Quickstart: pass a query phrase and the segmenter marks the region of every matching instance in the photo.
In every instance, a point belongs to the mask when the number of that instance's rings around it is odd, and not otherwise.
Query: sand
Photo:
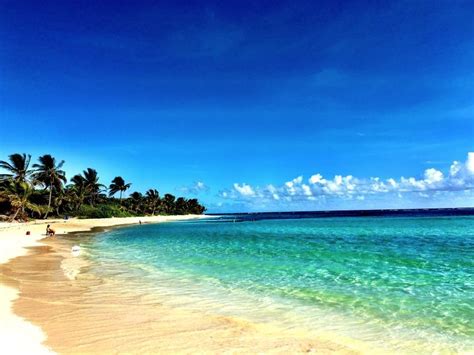
[[[72,259],[70,255],[71,241],[62,240],[61,237],[43,239],[46,226],[45,222],[17,225],[0,225],[0,262],[0,278],[1,284],[0,313],[2,321],[0,332],[3,353],[23,353],[35,354],[52,352],[69,354],[88,353],[300,353],[308,352],[327,353],[346,353],[371,352],[363,345],[347,339],[338,339],[332,334],[314,334],[298,330],[285,330],[266,324],[255,324],[238,318],[216,315],[203,310],[198,311],[165,306],[157,298],[137,292],[120,284],[96,278],[87,271],[87,264],[77,264],[78,258]],[[89,230],[94,227],[105,227],[136,223],[140,220],[145,223],[193,218],[197,216],[121,218],[86,220],[55,221],[52,225],[58,233]],[[27,229],[31,232],[31,236],[25,236]]]
[[[57,233],[66,233],[90,230],[95,227],[120,226],[118,225],[137,224],[140,220],[144,223],[154,223],[181,219],[202,218],[203,216],[188,215],[190,216],[165,216],[97,219],[71,219],[67,221],[61,220],[34,221],[27,223],[0,223],[0,264],[3,264],[14,258],[27,254],[27,248],[44,245],[39,241],[45,238],[46,225],[50,223]],[[0,285],[0,343],[3,354],[47,354],[53,351],[42,344],[46,339],[45,333],[38,327],[17,316],[12,309],[13,302],[18,299],[19,293],[16,283],[2,278]],[[28,230],[31,235],[25,235]]]

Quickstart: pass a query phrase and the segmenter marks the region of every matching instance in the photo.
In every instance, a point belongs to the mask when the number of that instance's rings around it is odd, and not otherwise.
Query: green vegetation
[[[80,218],[97,218],[120,217],[151,215],[192,214],[202,214],[206,209],[195,199],[177,198],[171,194],[165,194],[162,199],[157,189],[149,189],[144,195],[139,192],[134,192],[124,199],[122,194],[131,188],[131,183],[126,183],[122,177],[118,176],[113,179],[108,188],[99,182],[99,175],[95,169],[89,168],[71,178],[68,183],[65,172],[62,168],[64,164],[64,160],[57,162],[55,158],[48,154],[39,157],[37,162],[30,167],[31,155],[23,154],[12,154],[7,161],[0,161],[0,168],[7,172],[0,174],[0,219],[5,220],[27,220],[31,218],[46,218],[50,216],[76,216]],[[113,197],[119,191],[119,198]]]

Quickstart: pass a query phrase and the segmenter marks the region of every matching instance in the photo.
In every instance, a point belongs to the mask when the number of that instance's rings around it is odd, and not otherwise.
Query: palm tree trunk
[[[52,183],[50,186],[48,205],[48,208],[45,215],[44,219],[46,219],[49,213],[50,208],[52,199]]]
[[[20,207],[18,208],[17,209],[14,215],[10,218],[9,222],[11,222],[15,220],[21,208]]]
[[[120,206],[122,203],[122,190],[120,190]]]

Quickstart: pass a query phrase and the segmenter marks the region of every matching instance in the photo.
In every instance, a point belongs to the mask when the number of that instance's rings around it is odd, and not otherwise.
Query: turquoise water
[[[357,217],[280,220],[265,220],[231,223],[205,221],[168,223],[121,228],[102,233],[83,245],[93,263],[95,272],[126,281],[134,287],[162,296],[172,305],[207,310],[212,313],[237,316],[254,321],[272,323],[291,329],[302,328],[317,332],[328,332],[348,337],[391,350],[411,352],[457,352],[474,350],[474,217],[416,217],[406,218]]]

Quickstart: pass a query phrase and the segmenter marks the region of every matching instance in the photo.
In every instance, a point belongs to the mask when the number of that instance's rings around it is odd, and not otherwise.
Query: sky
[[[69,178],[89,167],[97,169],[102,183],[108,184],[117,174],[133,184],[130,192],[157,188],[160,192],[199,198],[213,212],[313,210],[474,206],[474,147],[474,1],[241,1],[0,1],[0,160],[13,153],[31,153],[34,160],[46,153],[66,162],[64,166]]]

